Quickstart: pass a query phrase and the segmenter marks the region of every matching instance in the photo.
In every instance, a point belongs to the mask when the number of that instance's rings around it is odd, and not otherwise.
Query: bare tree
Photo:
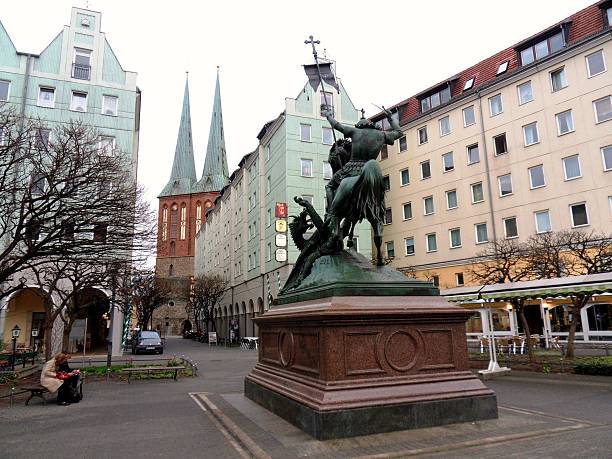
[[[154,311],[160,307],[167,303],[172,293],[172,288],[170,284],[156,275],[154,270],[142,271],[135,274],[132,283],[132,299],[136,314],[138,323],[141,329],[147,330]]]
[[[512,239],[504,239],[491,242],[476,256],[483,262],[473,264],[468,272],[474,281],[484,285],[490,285],[509,282],[517,282],[530,279],[532,271],[531,265],[525,261],[528,253],[527,246],[523,245]],[[526,336],[529,359],[533,361],[533,351],[529,343],[531,338],[529,326],[525,316],[523,298],[511,298],[510,302],[517,313]]]
[[[194,316],[196,328],[201,331],[201,322],[206,323],[208,329],[216,330],[213,312],[227,288],[228,282],[219,275],[202,275],[194,278],[193,284],[190,288],[190,293],[187,307],[190,308]],[[208,328],[208,323],[211,323],[211,328]]]

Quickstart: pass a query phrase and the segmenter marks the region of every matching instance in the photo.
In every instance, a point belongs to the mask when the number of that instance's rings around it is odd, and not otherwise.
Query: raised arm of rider
[[[385,114],[389,122],[391,129],[386,131],[385,132],[385,140],[387,144],[392,145],[394,141],[400,138],[404,135],[397,120],[393,118],[390,111],[385,110]]]
[[[333,118],[330,113],[326,113],[326,117],[331,126],[331,127],[340,132],[346,136],[350,136],[350,135],[354,130],[354,128],[350,126],[344,125],[340,123]]]

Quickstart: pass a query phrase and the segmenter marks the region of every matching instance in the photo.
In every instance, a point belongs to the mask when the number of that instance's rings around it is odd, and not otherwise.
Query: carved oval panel
[[[279,337],[279,347],[278,345],[280,360],[282,366],[287,367],[290,365],[293,358],[294,340],[292,332],[286,332],[282,331]]]
[[[400,330],[393,333],[388,337],[385,343],[384,350],[385,358],[390,367],[397,371],[404,372],[413,368],[417,363],[419,348],[420,348],[418,338],[407,331]]]

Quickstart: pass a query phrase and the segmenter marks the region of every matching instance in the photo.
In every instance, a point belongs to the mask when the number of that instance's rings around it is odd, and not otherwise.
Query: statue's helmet
[[[378,129],[378,128],[371,120],[363,118],[361,118],[355,126],[356,128],[363,129]]]

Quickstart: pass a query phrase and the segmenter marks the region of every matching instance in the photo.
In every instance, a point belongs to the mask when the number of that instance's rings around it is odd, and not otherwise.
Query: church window
[[[202,210],[202,206],[199,200],[196,204],[196,221],[195,223],[196,233],[200,231],[201,226]]]
[[[174,268],[172,264],[169,265],[168,274],[169,276],[173,276],[174,274]]]
[[[170,232],[170,237],[171,239],[175,239],[177,238],[178,228],[178,206],[175,204],[173,204],[171,210]]]
[[[166,241],[168,236],[168,209],[166,205],[165,204],[162,210],[162,225],[161,229],[162,237],[162,241]]]
[[[186,205],[183,203],[181,207],[180,232],[180,239],[183,240],[186,238],[186,216],[187,214]]]

